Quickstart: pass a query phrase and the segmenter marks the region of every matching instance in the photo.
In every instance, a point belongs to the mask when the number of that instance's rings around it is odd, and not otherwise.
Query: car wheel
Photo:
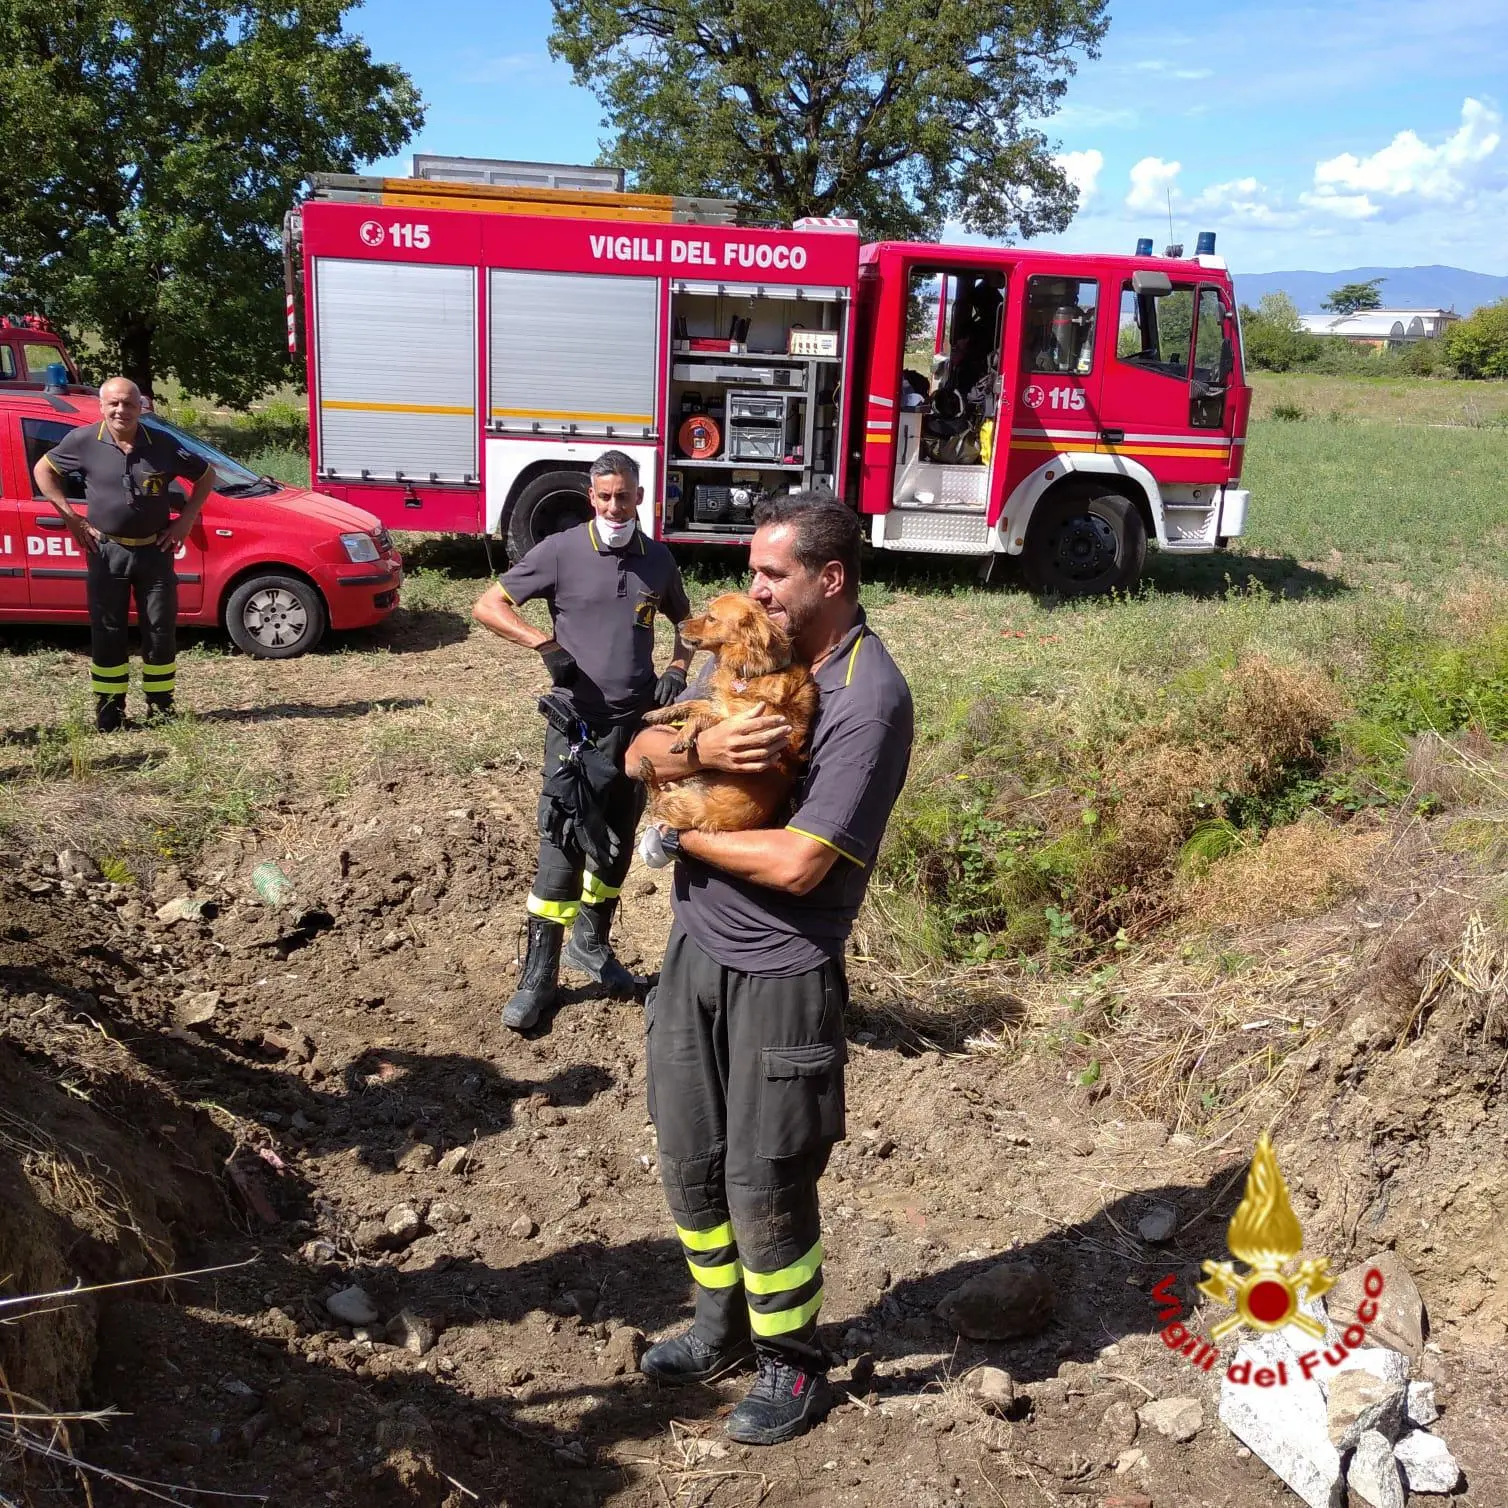
[[[237,646],[247,653],[260,658],[283,659],[297,657],[314,648],[325,634],[327,616],[323,600],[313,584],[300,578],[276,573],[250,577],[234,589],[225,608],[226,629]]]
[[[1145,562],[1147,535],[1136,505],[1119,493],[1059,492],[1044,500],[1032,517],[1022,559],[1023,571],[1032,590],[1067,597],[1109,594],[1113,591],[1134,592]]]
[[[515,562],[548,535],[574,527],[592,518],[592,509],[589,501],[590,483],[588,475],[580,471],[558,470],[540,475],[523,488],[515,502],[508,522],[506,542],[510,559]]]

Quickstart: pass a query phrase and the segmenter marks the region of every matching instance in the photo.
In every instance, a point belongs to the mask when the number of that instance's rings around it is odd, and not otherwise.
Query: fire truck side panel
[[[475,346],[476,318],[476,271],[470,268],[320,258],[315,262],[314,295],[318,303],[318,418],[320,465],[325,476],[383,482],[473,483],[478,477]]]

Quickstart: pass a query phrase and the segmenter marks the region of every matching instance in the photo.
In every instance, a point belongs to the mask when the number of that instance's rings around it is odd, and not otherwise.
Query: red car
[[[211,463],[218,482],[177,559],[180,624],[223,628],[249,655],[288,659],[313,649],[328,628],[343,630],[370,626],[385,619],[398,605],[403,563],[376,517],[352,505],[255,475],[217,450],[152,414],[141,422],[165,431]],[[87,623],[85,564],[58,514],[35,490],[32,468],[72,427],[102,422],[98,400],[79,393],[0,392],[0,622]],[[69,497],[82,503],[82,482],[69,481]]]

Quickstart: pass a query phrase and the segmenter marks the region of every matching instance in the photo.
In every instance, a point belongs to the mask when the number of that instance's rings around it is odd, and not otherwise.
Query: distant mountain
[[[1463,318],[1481,306],[1508,296],[1508,276],[1496,276],[1445,266],[1433,265],[1408,268],[1364,267],[1332,272],[1297,271],[1234,275],[1238,301],[1254,307],[1265,294],[1276,291],[1286,292],[1296,303],[1300,313],[1320,313],[1323,301],[1342,284],[1385,278],[1380,290],[1384,308],[1454,308]]]

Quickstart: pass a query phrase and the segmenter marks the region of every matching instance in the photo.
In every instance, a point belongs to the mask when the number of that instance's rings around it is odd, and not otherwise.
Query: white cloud
[[[1152,212],[1166,209],[1169,192],[1173,189],[1182,165],[1178,162],[1167,162],[1155,156],[1150,156],[1137,161],[1130,170],[1130,191],[1125,201],[1126,207],[1134,212]]]
[[[1083,211],[1097,193],[1099,176],[1104,166],[1104,155],[1096,149],[1064,152],[1052,158],[1078,192],[1078,210]]]
[[[1148,73],[1181,81],[1196,81],[1213,77],[1213,70],[1205,67],[1177,67],[1159,59],[1144,59],[1130,64],[1130,70],[1134,72]]]
[[[1503,117],[1491,106],[1469,96],[1463,103],[1460,128],[1432,147],[1413,130],[1399,131],[1390,144],[1365,157],[1346,152],[1316,164],[1313,192],[1301,196],[1307,206],[1349,220],[1395,218],[1429,207],[1469,204],[1479,192],[1500,187],[1508,180],[1508,153],[1503,152]]]
[[[1290,228],[1300,223],[1301,216],[1284,206],[1282,195],[1253,177],[1246,177],[1208,186],[1192,201],[1189,212],[1196,218],[1218,224],[1273,229]]]

